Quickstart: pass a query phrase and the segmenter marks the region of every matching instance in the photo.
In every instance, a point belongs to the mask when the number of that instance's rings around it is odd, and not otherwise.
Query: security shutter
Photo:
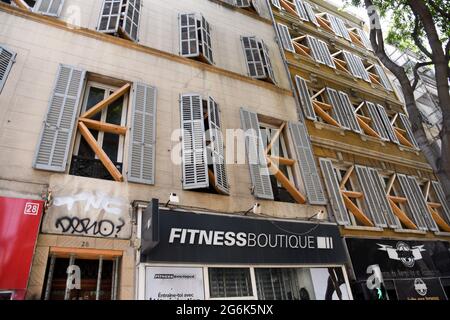
[[[263,64],[265,68],[267,77],[271,79],[274,84],[276,81],[272,66],[271,61],[269,55],[269,51],[263,40],[261,40],[260,43],[261,49],[262,47],[263,57]]]
[[[301,78],[300,76],[296,75],[295,78],[296,85],[301,104],[306,118],[310,119],[315,121],[317,119],[316,116],[312,103],[308,89],[308,87],[305,79]]]
[[[35,12],[37,12],[41,13],[45,15],[59,17],[60,14],[64,3],[64,0],[38,0],[34,7]]]
[[[319,160],[321,169],[325,184],[331,204],[331,208],[338,224],[343,225],[350,225],[350,221],[347,210],[344,203],[340,190],[339,183],[336,177],[331,160],[320,158]]]
[[[209,132],[210,140],[211,138],[210,148],[212,155],[213,165],[215,180],[215,186],[224,193],[229,194],[229,189],[224,152],[224,146],[222,130],[221,123],[221,116],[219,108],[216,102],[209,96],[208,103],[208,112]]]
[[[241,40],[248,69],[249,76],[255,78],[265,78],[266,74],[264,70],[263,62],[260,49],[259,48],[257,39],[254,37],[241,37]]]
[[[64,65],[60,65],[54,88],[50,99],[49,106],[41,133],[38,147],[35,155],[33,167],[37,169],[59,172],[64,172],[66,168],[67,160],[74,130],[75,121],[79,111],[79,102],[83,88],[85,77],[85,71],[76,67]]]
[[[319,49],[325,63],[327,65],[332,68],[336,68],[333,58],[332,58],[329,50],[327,45],[324,41],[320,40],[318,40]]]
[[[6,80],[14,62],[15,62],[16,54],[8,49],[0,45],[0,94],[6,82]]]
[[[357,28],[356,30],[359,36],[365,47],[369,50],[373,50],[371,44],[371,43],[366,34],[362,29]]]
[[[385,129],[391,141],[395,143],[399,144],[398,138],[397,137],[391,124],[388,116],[384,107],[378,104],[376,106],[379,114],[380,116]]]
[[[180,47],[181,55],[187,57],[193,57],[199,55],[199,44],[197,28],[197,20],[194,14],[179,14],[180,30]]]
[[[368,168],[360,165],[355,165],[355,169],[358,180],[364,195],[363,200],[366,205],[367,210],[366,212],[372,219],[372,220],[377,227],[387,227],[386,221],[384,215],[375,191],[375,185],[371,175],[370,176]]]
[[[124,19],[123,20],[122,30],[131,40],[136,41],[138,40],[138,35],[140,15],[141,5],[141,0],[127,0],[127,6]]]
[[[104,0],[99,23],[97,30],[101,32],[110,33],[117,32],[118,30],[120,19],[121,9],[123,4],[123,0]]]
[[[268,167],[264,153],[264,149],[261,136],[259,122],[256,113],[241,108],[240,111],[242,128],[245,132],[245,137],[247,157],[249,165],[251,179],[253,186],[253,194],[258,198],[274,200]]]
[[[326,63],[321,53],[321,52],[318,41],[317,39],[311,36],[307,35],[307,39],[308,47],[311,49],[312,55],[315,61],[320,63],[324,64]]]
[[[403,174],[397,174],[397,178],[399,182],[404,195],[407,199],[406,207],[410,210],[408,210],[412,215],[412,217],[415,223],[420,230],[428,230],[423,216],[420,211],[419,206],[417,202],[416,196],[413,192],[410,185],[408,178]]]
[[[235,0],[235,6],[240,7],[250,7],[251,5],[251,0]]]
[[[405,114],[400,113],[398,114],[401,122],[407,133],[409,140],[413,145],[416,149],[420,149],[416,140],[413,134],[410,122],[408,118]]]
[[[392,91],[393,91],[392,87],[386,74],[383,69],[380,65],[375,64],[374,66],[375,66],[377,73],[379,76],[382,84],[387,90]]]
[[[411,190],[416,200],[417,205],[417,210],[424,220],[429,230],[435,231],[439,231],[438,227],[437,226],[428,209],[427,204],[422,191],[418,182],[416,178],[412,176],[408,176],[409,183],[411,188]]]
[[[308,200],[310,204],[325,204],[327,203],[316,165],[310,142],[309,142],[307,130],[304,124],[299,122],[289,122],[289,129],[291,134],[297,157],[299,169],[301,173],[306,191]]]
[[[441,185],[438,181],[432,181],[432,186],[435,193],[438,199],[437,200],[441,203],[442,207],[442,212],[444,213],[444,217],[442,217],[446,220],[447,224],[450,224],[450,209],[446,200],[446,198]]]
[[[187,94],[180,97],[181,119],[182,133],[183,185],[183,189],[205,188],[209,186],[207,162],[203,109],[201,95],[191,94]]]
[[[307,2],[305,2],[307,1],[303,2],[304,7],[308,15],[310,21],[317,26],[319,26],[319,24],[316,17],[311,5]]]
[[[348,121],[351,130],[357,133],[362,133],[362,131],[357,120],[354,110],[354,108],[347,94],[341,91],[339,93],[340,100],[342,104],[342,107]]]
[[[304,4],[305,3],[301,0],[296,0],[294,1],[296,8],[296,10],[297,14],[301,20],[308,21],[309,21],[308,14],[305,9]]]
[[[281,6],[279,0],[271,0],[272,5],[274,6],[279,10],[281,10]]]
[[[375,130],[380,136],[384,141],[389,140],[389,138],[388,134],[385,129],[385,127],[381,118],[378,112],[378,109],[374,103],[366,101],[367,109],[369,113],[369,115],[372,120]]]
[[[396,229],[402,227],[394,214],[390,205],[387,199],[386,190],[386,186],[384,181],[382,177],[378,174],[377,170],[373,168],[369,168],[369,175],[371,176],[373,183],[374,191],[376,195],[378,204],[381,210],[381,214],[384,216],[389,227]]]
[[[342,127],[346,129],[350,129],[350,125],[342,105],[341,102],[338,92],[335,90],[330,88],[326,88],[327,95],[331,105],[332,105],[332,112],[333,116],[339,123]]]
[[[202,15],[201,22],[201,29],[202,35],[201,39],[202,43],[202,52],[204,56],[208,61],[208,62],[212,64],[214,63],[213,58],[212,52],[211,31],[209,23],[205,20],[203,16]]]
[[[288,27],[287,26],[280,23],[278,23],[277,26],[278,26],[278,30],[280,35],[282,44],[284,49],[291,52],[295,52],[292,42]]]
[[[130,142],[128,162],[128,181],[146,184],[154,184],[155,160],[156,126],[156,88],[140,83],[134,83],[133,102],[131,114],[131,121]]]

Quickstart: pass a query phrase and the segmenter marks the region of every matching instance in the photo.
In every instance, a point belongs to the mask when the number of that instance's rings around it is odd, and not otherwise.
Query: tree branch
[[[418,83],[419,79],[418,69],[427,65],[429,65],[433,64],[433,61],[426,61],[428,62],[424,62],[416,63],[413,69],[414,79],[414,81],[412,85],[412,89],[415,90]]]
[[[428,58],[432,59],[432,55],[425,47],[419,37],[420,32],[419,30],[420,26],[419,23],[419,19],[417,15],[415,14],[414,13],[415,19],[415,24],[414,29],[411,35],[416,45]]]
[[[448,20],[450,20],[450,13],[444,10],[437,5],[436,4],[434,0],[427,0],[427,3],[435,10],[441,15],[447,19]]]

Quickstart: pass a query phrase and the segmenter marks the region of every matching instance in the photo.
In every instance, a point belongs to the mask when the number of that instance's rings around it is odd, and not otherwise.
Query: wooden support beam
[[[364,120],[359,117],[361,117],[360,115],[356,115],[357,120],[360,126],[367,135],[381,139],[380,135],[367,124]]]
[[[265,154],[268,154],[272,148],[274,144],[275,144],[283,130],[285,128],[286,122],[283,122],[279,129],[276,132],[272,138],[270,142],[265,151]]]
[[[394,202],[397,203],[406,203],[407,201],[407,199],[403,197],[389,195],[388,198]]]
[[[335,58],[332,59],[334,60],[335,64],[340,71],[343,71],[349,74],[350,74],[350,72],[347,68],[345,62],[342,61],[342,60]]]
[[[310,51],[312,51],[308,47],[301,44],[295,43],[297,42],[292,42],[294,46],[295,52],[301,55],[306,56],[312,59],[311,54],[310,56]]]
[[[431,181],[429,179],[426,183],[425,187],[425,191],[424,198],[427,200],[429,198],[429,194],[431,185]]]
[[[319,116],[327,123],[333,125],[337,127],[341,127],[340,124],[327,113],[319,106],[316,104],[314,102],[317,102],[315,101],[314,100],[313,104],[315,112],[316,112],[318,116]]]
[[[268,165],[269,168],[276,178],[295,200],[297,203],[301,204],[305,204],[306,202],[306,197],[299,192],[295,186],[281,171],[271,160],[269,157],[266,157]]]
[[[347,195],[341,193],[344,201],[344,203],[347,208],[355,217],[359,222],[366,226],[373,227],[374,227],[374,225],[372,221],[353,203]]]
[[[327,88],[323,88],[320,90],[312,96],[311,95],[311,100],[315,99],[317,97],[323,93],[326,89]]]
[[[288,2],[284,0],[280,0],[280,4],[285,10],[294,15],[297,16],[297,12],[296,12],[295,8],[293,8],[291,4]]]
[[[398,114],[397,112],[391,120],[391,125],[394,125],[396,121],[397,117],[398,119]]]
[[[407,228],[416,230],[418,229],[414,222],[410,220],[408,216],[390,199],[388,198],[389,203],[393,211],[393,212],[399,219]]]
[[[433,218],[433,219],[440,228],[442,230],[446,232],[450,232],[450,227],[445,221],[438,213],[439,212],[435,211],[428,203],[428,208]]]
[[[101,101],[87,111],[82,115],[81,114],[81,118],[90,118],[115,101],[125,94],[129,91],[131,87],[131,83],[127,83],[112,94],[107,98]]]
[[[345,195],[350,198],[362,198],[364,196],[362,192],[352,191],[345,190],[341,190],[341,193]]]
[[[442,206],[442,204],[440,203],[431,202],[427,202],[427,205],[432,208],[441,208]]]
[[[402,129],[398,127],[396,127],[394,128],[398,131],[403,135],[406,135],[407,134],[406,130]]]
[[[316,15],[317,21],[318,21],[320,26],[325,29],[331,33],[335,34],[334,33],[334,32],[332,28],[330,26],[328,21],[321,17]]]
[[[221,190],[216,187],[215,178],[214,174],[212,170],[208,168],[208,174],[209,182],[210,186],[212,186],[216,192],[220,194],[224,194]]]
[[[359,38],[359,36],[355,33],[354,32],[349,30],[349,34],[351,39],[353,43],[355,43],[364,48],[366,47],[364,45]]]
[[[388,181],[386,188],[386,194],[389,196],[394,183],[395,182],[396,174],[392,174],[394,175],[391,175]]]
[[[33,9],[23,0],[12,0],[19,8],[24,9],[30,11]]]
[[[127,129],[126,127],[116,125],[98,121],[85,118],[79,118],[79,121],[83,122],[86,126],[87,128],[100,131],[116,134],[121,135],[126,135]]]
[[[362,101],[354,111],[355,115],[365,104],[365,101],[363,101],[363,103]]]
[[[399,132],[398,128],[394,127],[394,131],[397,137],[401,144],[402,144],[411,148],[414,148],[414,146],[410,143],[408,139],[407,139]]]
[[[278,163],[282,165],[286,165],[290,166],[294,165],[296,161],[295,160],[283,157],[274,156],[270,156],[270,158],[273,162]]]
[[[102,163],[114,179],[114,180],[119,182],[123,181],[123,176],[115,166],[103,149],[99,147],[96,140],[92,135],[89,130],[83,122],[78,122],[78,128],[81,134],[86,141]]]
[[[98,259],[102,255],[105,259],[116,257],[120,257],[124,254],[122,250],[115,250],[93,249],[82,248],[66,247],[50,247],[50,254],[56,255],[58,257],[68,257],[72,254],[74,254],[76,258],[82,259],[83,258],[93,259],[94,258]]]
[[[313,104],[317,104],[318,106],[324,110],[329,111],[333,110],[331,109],[333,108],[331,104],[326,103],[315,100],[314,102],[313,100]]]
[[[338,50],[340,51],[337,51],[330,55],[333,57],[334,58],[338,55],[342,53],[342,50]],[[339,59],[337,60],[344,61],[340,59]]]
[[[366,68],[366,71],[370,72],[368,71],[374,67],[374,64],[371,64],[370,66]]]
[[[370,80],[371,80],[371,82],[375,83],[381,86],[381,84],[379,80],[379,77],[375,75],[372,73],[368,72]]]
[[[370,124],[372,121],[372,119],[366,116],[360,115],[357,116],[365,122],[365,123]]]
[[[352,165],[347,171],[342,179],[340,183],[340,189],[343,189],[345,185],[350,177],[354,169],[354,165]]]
[[[297,42],[302,40],[303,39],[307,37],[306,35],[302,35],[304,36],[300,36],[292,39],[292,41],[293,41]]]

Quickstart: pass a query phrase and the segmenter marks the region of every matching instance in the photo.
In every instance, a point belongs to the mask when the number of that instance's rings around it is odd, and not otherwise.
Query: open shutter
[[[203,109],[201,96],[196,94],[186,94],[180,96],[181,121],[183,133],[182,132],[183,185],[183,189],[205,188],[209,186],[207,162],[204,123]]]
[[[352,75],[357,78],[361,78],[361,76],[358,70],[358,68],[351,53],[344,50],[343,49],[343,54],[346,61],[347,66]]]
[[[366,69],[365,68],[361,58],[359,56],[352,54],[354,61],[355,65],[356,64],[358,72],[361,78],[367,82],[371,83],[369,75]]]
[[[310,21],[317,26],[319,26],[319,24],[316,17],[311,5],[307,2],[305,2],[307,1],[303,2],[304,7],[308,15]]]
[[[123,4],[123,0],[104,0],[102,9],[100,19],[97,30],[101,32],[110,33],[117,32],[118,30],[120,19],[121,9]]]
[[[318,40],[319,49],[324,60],[325,64],[332,68],[336,68],[333,58],[332,58],[329,50],[327,45],[324,41],[320,40]]]
[[[41,13],[45,15],[59,17],[64,3],[64,0],[38,0],[34,7],[35,12],[37,12]]]
[[[296,85],[301,104],[306,118],[310,119],[315,121],[317,119],[316,116],[312,103],[308,89],[308,87],[305,79],[301,78],[300,76],[296,75],[295,78]]]
[[[420,230],[428,230],[424,219],[419,209],[419,205],[417,202],[416,196],[413,192],[410,185],[408,178],[403,174],[397,174],[397,178],[399,182],[402,189],[404,195],[407,199],[406,205],[409,209],[408,211],[412,214],[414,222]]]
[[[261,136],[259,122],[256,113],[241,108],[240,111],[242,128],[245,132],[246,149],[252,184],[253,194],[258,198],[274,200],[274,198],[267,164],[264,153],[264,149]]]
[[[336,17],[336,21],[340,31],[342,37],[347,40],[350,41],[351,41],[351,38],[347,28],[345,25],[345,22],[340,18]]]
[[[214,64],[213,57],[212,48],[211,35],[211,31],[209,23],[205,20],[203,16],[202,15],[201,22],[201,31],[202,35],[201,39],[202,43],[202,51],[204,56],[210,64]]]
[[[357,133],[362,133],[362,131],[356,118],[355,111],[354,113],[354,108],[350,100],[349,96],[345,93],[339,90],[339,94],[340,100],[342,104],[342,108],[348,121],[351,130]]]
[[[365,212],[372,218],[372,220],[377,227],[387,227],[386,221],[383,212],[382,208],[380,206],[379,200],[376,194],[375,189],[375,184],[369,172],[368,168],[360,165],[355,165],[355,169],[358,180],[364,195],[363,200],[365,203],[368,211]]]
[[[297,161],[303,180],[307,195],[308,200],[310,204],[325,204],[327,203],[316,165],[310,142],[309,142],[307,130],[304,124],[299,122],[289,122],[289,129],[291,134],[297,157]]]
[[[364,45],[368,50],[373,50],[371,44],[371,43],[364,31],[361,29],[357,28],[356,31]]]
[[[338,180],[337,180],[333,166],[331,160],[320,158],[320,165],[323,176],[328,194],[331,204],[331,208],[338,224],[343,225],[350,225],[350,219],[341,194]]]
[[[251,7],[251,0],[235,0],[235,6],[243,8],[244,7]]]
[[[272,66],[271,61],[269,55],[269,51],[263,40],[262,41],[261,39],[260,44],[262,48],[263,56],[263,64],[265,68],[267,77],[271,79],[273,83],[276,83],[276,81]]]
[[[309,21],[308,15],[306,11],[302,0],[296,0],[294,1],[295,5],[297,14],[300,19],[305,21]]]
[[[260,49],[259,50],[258,42],[255,37],[246,37],[242,36],[241,39],[243,49],[246,60],[249,76],[255,78],[265,78],[266,76],[264,69],[263,62]]]
[[[279,0],[271,0],[272,5],[274,6],[279,10],[281,10],[281,6]]]
[[[388,136],[392,142],[399,144],[399,141],[390,122],[389,118],[384,107],[378,104],[377,103],[376,107],[381,118],[381,120],[388,135]]]
[[[333,15],[329,13],[326,13],[327,20],[330,22],[331,26],[332,29],[335,34],[341,37],[343,37],[343,35],[341,33],[341,31],[337,22],[337,18]]]
[[[318,40],[314,37],[307,35],[307,39],[308,47],[311,49],[312,55],[315,61],[320,63],[325,64],[325,60],[323,59],[319,45]]]
[[[400,113],[398,114],[401,122],[407,133],[409,141],[413,144],[416,149],[420,149],[416,140],[413,134],[410,122],[408,118],[405,114]]]
[[[140,16],[141,4],[141,0],[127,0],[127,6],[124,19],[123,20],[122,30],[130,39],[134,41],[138,41],[138,35]]]
[[[446,200],[446,198],[441,185],[438,181],[432,181],[432,186],[435,193],[438,199],[437,200],[441,203],[442,207],[442,212],[444,213],[444,217],[448,225],[449,223],[450,225],[450,209]]]
[[[134,86],[133,102],[131,114],[131,121],[130,142],[128,162],[128,181],[146,184],[154,184],[154,178],[156,131],[156,88],[137,82]]]
[[[291,52],[295,52],[292,42],[288,27],[286,25],[279,23],[277,23],[278,30],[280,35],[281,41],[284,49]]]
[[[338,92],[336,90],[327,87],[326,89],[327,95],[331,105],[332,105],[332,112],[333,116],[343,128],[348,129],[350,129],[350,125],[342,105],[341,102]]]
[[[15,62],[16,54],[8,49],[0,45],[0,94],[6,82],[6,80],[14,62]]]
[[[367,109],[369,113],[369,115],[372,120],[375,130],[380,136],[384,141],[389,140],[389,138],[388,134],[385,129],[385,127],[381,118],[379,114],[378,109],[374,103],[366,101]]]
[[[211,141],[210,148],[212,155],[213,166],[215,179],[215,184],[216,188],[220,190],[226,194],[229,194],[229,188],[225,162],[223,137],[221,123],[221,116],[219,108],[216,102],[209,96],[208,105],[208,112],[209,132],[209,136]]]
[[[259,16],[264,18],[269,19],[271,18],[268,7],[267,8],[266,0],[252,0],[252,4],[255,10],[258,14]]]
[[[60,65],[54,88],[50,99],[49,106],[41,133],[38,147],[35,155],[33,167],[37,169],[59,172],[65,172],[69,150],[74,132],[74,127],[76,118],[79,112],[79,102],[83,88],[85,77],[85,71],[79,68],[65,65]]]
[[[392,91],[393,91],[392,87],[388,78],[382,67],[379,65],[375,64],[374,66],[375,66],[377,73],[379,76],[382,84],[387,90]]]
[[[417,210],[424,220],[429,230],[435,231],[439,231],[438,227],[437,226],[428,209],[427,204],[422,191],[416,177],[410,176],[408,176],[408,178],[412,193],[414,196],[416,200],[417,206],[418,204]]]
[[[396,229],[402,227],[394,214],[390,205],[387,199],[386,190],[386,186],[384,181],[382,177],[378,174],[377,170],[373,168],[369,168],[369,175],[371,176],[373,183],[374,191],[377,198],[377,202],[381,210],[380,214],[384,216],[389,227]]]
[[[180,52],[182,56],[189,57],[199,56],[199,44],[197,28],[197,20],[194,14],[179,14],[180,30]]]

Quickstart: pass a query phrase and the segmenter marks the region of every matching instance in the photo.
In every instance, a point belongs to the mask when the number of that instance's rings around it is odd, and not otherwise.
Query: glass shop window
[[[250,272],[250,268],[209,268],[209,278],[210,298],[228,298],[249,297],[253,296],[252,286]]]

